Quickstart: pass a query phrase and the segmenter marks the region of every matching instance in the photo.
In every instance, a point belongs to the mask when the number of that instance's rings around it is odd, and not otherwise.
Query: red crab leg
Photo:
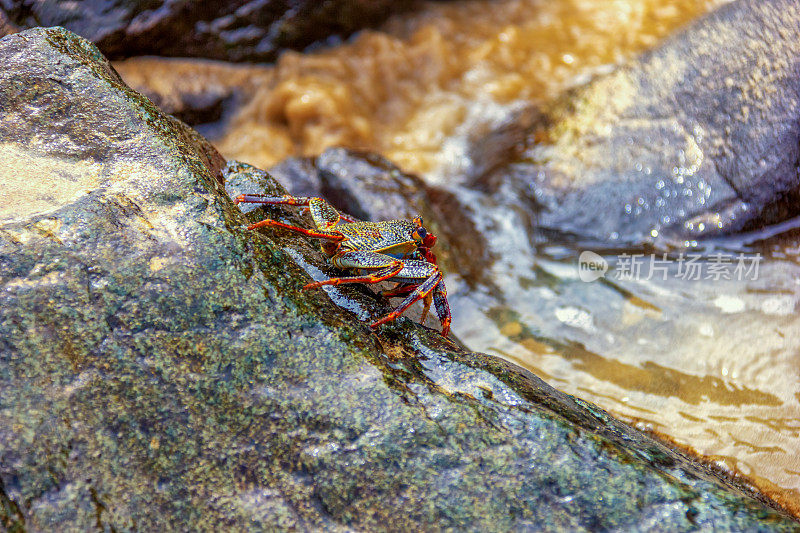
[[[382,292],[381,295],[387,298],[394,297],[401,297],[406,296],[419,287],[419,284],[405,285],[401,283],[395,288]],[[424,306],[422,314],[421,313],[420,323],[424,323],[425,320],[429,311],[432,300],[429,296],[424,299]]]
[[[311,197],[300,197],[284,196],[280,197],[276,196],[271,196],[260,194],[241,194],[234,199],[234,204],[245,203],[252,203],[276,205],[308,206],[311,199]]]
[[[433,294],[433,298],[438,317],[439,316],[442,328],[442,334],[445,338],[449,333],[451,321],[451,313],[449,305],[447,301],[447,296],[445,284],[442,281],[437,287]]]
[[[400,297],[407,296],[408,294],[419,286],[419,284],[415,284],[407,285],[400,282],[396,287],[382,292],[381,295],[387,298],[396,297]]]
[[[381,269],[370,275],[333,278],[327,280],[310,283],[303,287],[304,290],[308,289],[317,288],[326,285],[337,285],[345,283],[362,283],[369,284],[381,282],[396,276],[404,267],[402,261],[396,261],[388,267]]]
[[[345,237],[339,232],[324,233],[306,229],[276,221],[271,219],[266,219],[253,224],[247,227],[248,230],[253,230],[262,227],[269,226],[282,228],[302,234],[310,237],[317,238],[326,239],[338,242],[344,240]]]
[[[398,317],[415,302],[428,296],[443,279],[441,273],[437,271],[423,283],[411,294],[393,311],[386,316],[371,324],[370,327],[374,328],[380,325],[394,320]]]
[[[420,320],[420,323],[424,323],[429,311],[432,302],[432,298],[429,293],[428,296],[427,294],[423,300],[424,304],[424,305]]]
[[[295,197],[287,195],[279,197],[260,194],[241,194],[234,199],[234,204],[245,203],[251,203],[271,205],[288,205],[302,207],[309,207],[316,201],[316,205],[323,204],[337,215],[339,219],[349,222],[357,222],[358,220],[335,209],[324,200],[314,197]]]

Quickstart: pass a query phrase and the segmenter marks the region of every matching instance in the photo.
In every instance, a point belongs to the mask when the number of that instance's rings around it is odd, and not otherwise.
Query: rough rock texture
[[[792,0],[740,0],[724,6],[695,23],[629,65],[596,80],[566,98],[566,104],[547,109],[534,119],[530,134],[535,143],[518,162],[479,177],[474,187],[525,199],[538,227],[568,232],[607,243],[631,244],[667,237],[679,241],[721,233],[730,233],[778,222],[798,213],[798,160],[800,156],[800,4]]]
[[[281,50],[298,49],[336,37],[345,37],[357,30],[380,23],[390,14],[407,9],[413,4],[412,0],[340,0],[323,2],[303,0],[236,0],[225,2],[211,2],[200,0],[5,0],[0,3],[0,31],[4,27],[2,20],[4,16],[12,23],[24,28],[39,26],[62,26],[94,42],[106,56],[113,58],[152,55],[212,58],[233,61],[272,61]],[[5,24],[7,33],[13,31],[11,24]]]
[[[231,203],[229,194],[256,189],[278,194],[283,190],[267,174],[234,162],[223,170],[227,195],[219,178],[221,160],[207,143],[125,86],[89,43],[63,30],[29,30],[0,40],[0,97],[7,110],[0,122],[0,177],[5,185],[26,185],[34,197],[12,196],[15,207],[0,214],[0,524],[11,530],[335,530],[568,530],[637,529],[796,530],[798,524],[746,496],[678,454],[614,420],[596,407],[559,393],[529,373],[493,358],[460,350],[434,333],[404,319],[374,335],[365,324],[388,307],[362,286],[303,292],[299,287],[330,272],[313,243],[280,234],[246,232],[243,223],[265,215],[264,209],[245,215]],[[299,224],[299,215],[273,208],[270,215]]]

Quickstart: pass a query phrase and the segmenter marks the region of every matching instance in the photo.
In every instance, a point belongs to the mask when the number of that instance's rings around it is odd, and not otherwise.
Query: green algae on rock
[[[387,312],[386,305],[361,286],[303,293],[301,285],[329,268],[313,243],[266,232],[246,232],[242,226],[252,217],[235,208],[218,177],[223,161],[207,143],[125,86],[89,43],[61,29],[25,31],[0,40],[0,94],[9,111],[0,120],[0,146],[17,146],[48,169],[58,161],[67,176],[80,176],[88,161],[101,177],[80,194],[15,213],[0,225],[0,523],[21,529],[208,530],[375,530],[664,529],[797,530],[797,523],[731,487],[687,459],[613,419],[595,407],[558,392],[530,374],[488,356],[462,351],[433,332],[405,319],[373,335],[363,319]],[[278,194],[282,189],[268,174],[232,162],[223,170],[229,190],[255,186]],[[3,183],[18,174],[37,181],[27,164],[2,167]],[[294,212],[270,210],[273,217],[299,217]],[[60,187],[46,179],[41,187]]]

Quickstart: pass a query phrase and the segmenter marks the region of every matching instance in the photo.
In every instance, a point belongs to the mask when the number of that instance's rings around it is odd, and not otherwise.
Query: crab
[[[449,333],[451,316],[443,277],[431,249],[437,238],[424,228],[422,218],[418,216],[410,220],[395,220],[375,222],[361,221],[336,209],[321,197],[272,196],[257,194],[242,194],[234,199],[236,204],[247,203],[274,205],[285,205],[308,208],[317,229],[307,229],[268,219],[249,225],[248,230],[269,227],[280,228],[320,240],[321,248],[333,266],[340,269],[354,271],[357,275],[333,278],[306,284],[304,290],[350,283],[374,284],[385,281],[398,283],[393,288],[381,293],[384,297],[406,297],[392,312],[371,324],[371,328],[393,321],[418,300],[422,300],[424,305],[421,321],[425,321],[432,301],[441,324],[441,333],[445,338]]]

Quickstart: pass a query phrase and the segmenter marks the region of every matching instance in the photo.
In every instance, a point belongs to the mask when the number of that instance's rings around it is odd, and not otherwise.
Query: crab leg
[[[358,276],[331,278],[327,280],[310,283],[304,286],[303,289],[308,289],[317,288],[326,285],[339,285],[345,283],[359,283],[372,284],[387,280],[397,275],[403,268],[403,263],[400,261],[395,261],[395,263],[372,274],[363,276]]]
[[[398,317],[415,302],[421,299],[426,299],[429,295],[443,280],[442,274],[438,270],[421,284],[393,311],[384,317],[371,324],[370,327],[374,328],[380,325],[394,320]],[[445,334],[443,329],[443,335]]]
[[[325,230],[319,231],[309,230],[280,222],[270,219],[266,219],[253,224],[247,227],[248,230],[252,230],[266,226],[277,227],[285,229],[311,237],[316,238],[326,239],[339,242],[345,239],[343,235],[337,231],[329,231]]]
[[[251,203],[277,205],[308,206],[313,197],[295,197],[287,195],[283,196],[271,196],[260,194],[241,194],[234,199],[234,204],[245,203]]]
[[[272,205],[288,205],[300,207],[308,207],[316,224],[321,227],[326,229],[335,226],[338,222],[342,220],[346,222],[357,222],[358,219],[340,212],[323,199],[316,197],[294,197],[289,195],[281,196],[271,196],[260,194],[241,194],[234,199],[234,204],[245,203],[250,203]]]
[[[433,293],[433,298],[438,317],[439,316],[442,327],[442,335],[446,338],[450,330],[451,318],[451,313],[449,305],[447,301],[447,295],[445,283],[441,282]]]
[[[407,296],[421,284],[417,283],[409,285],[399,283],[396,288],[384,291],[380,294],[385,298],[399,298],[403,296]],[[425,305],[422,309],[422,315],[420,315],[419,324],[424,323],[429,311],[431,307],[431,296],[429,295],[422,299]]]
[[[413,291],[418,288],[421,284],[406,284],[400,283],[395,288],[382,292],[381,295],[387,298],[394,297],[401,297],[408,296]],[[431,296],[429,295],[423,299],[424,305],[420,320],[420,323],[424,323],[425,320],[429,311],[432,300]]]
[[[398,285],[392,289],[387,290],[382,292],[381,295],[387,298],[396,297],[403,297],[408,295],[408,294],[419,286],[419,284],[410,284],[398,283]]]

